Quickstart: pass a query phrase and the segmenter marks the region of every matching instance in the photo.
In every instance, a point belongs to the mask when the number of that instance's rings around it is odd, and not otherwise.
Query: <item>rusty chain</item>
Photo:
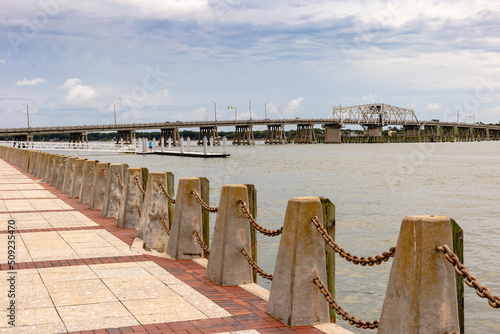
[[[144,197],[146,193],[142,186],[138,177],[135,177],[135,182],[140,192]]]
[[[103,169],[104,180],[107,181],[108,176],[108,172],[107,169]]]
[[[136,209],[138,213],[139,217],[142,217],[142,211],[139,204],[136,203]]]
[[[324,240],[328,243],[339,256],[346,259],[347,261],[357,265],[359,264],[363,266],[372,266],[376,264],[378,265],[389,260],[390,258],[394,256],[396,249],[395,247],[391,247],[390,250],[383,253],[374,257],[367,257],[369,258],[355,256],[341,248],[333,239],[322,225],[317,216],[311,219],[311,221],[316,227],[318,231],[322,236]]]
[[[267,229],[258,224],[257,222],[247,207],[245,202],[239,198],[238,202],[242,210],[246,217],[249,221],[255,228],[258,231],[263,234],[267,236],[271,236],[272,237],[281,235],[283,231],[283,227],[280,228],[276,230],[273,230]]]
[[[340,315],[344,321],[347,321],[350,325],[354,325],[358,328],[369,329],[376,329],[379,325],[379,321],[368,322],[358,319],[350,314],[341,307],[343,306],[338,305],[336,301],[331,294],[327,289],[325,285],[318,277],[313,278],[313,282],[319,289],[330,306],[330,307],[334,309],[337,315]]]
[[[117,201],[119,208],[121,205],[121,199],[118,197],[116,197],[116,201]]]
[[[166,235],[170,235],[170,231],[167,224],[162,212],[161,216],[160,217],[160,221],[162,224],[166,233],[168,234]]]
[[[164,185],[162,183],[158,183],[159,186],[162,191],[163,195],[167,198],[167,201],[173,204],[175,204],[176,200],[170,196],[166,190]]]
[[[245,257],[253,269],[254,270],[262,277],[269,280],[273,280],[273,275],[271,274],[266,273],[263,269],[259,267],[255,261],[253,261],[253,260],[248,253],[243,247],[241,250],[241,252]]]
[[[199,244],[205,253],[209,254],[210,252],[209,248],[207,246],[203,241],[200,236],[197,230],[194,230],[193,233],[195,236]]]
[[[482,298],[487,298],[490,306],[494,308],[500,308],[500,297],[492,294],[489,288],[480,284],[478,279],[474,276],[470,274],[466,266],[461,263],[458,257],[446,244],[441,247],[437,247],[437,250],[445,255],[445,257],[454,267],[456,273],[464,277],[464,282],[470,287],[475,288],[477,295]]]
[[[191,191],[193,192],[191,192],[200,205],[205,209],[210,212],[214,213],[218,212],[218,207],[211,207],[206,203],[203,200],[198,193],[194,190]]]
[[[124,187],[123,182],[121,176],[118,172],[115,172],[115,176],[116,176],[118,182],[118,186],[123,190]]]
[[[89,171],[91,175],[94,175],[94,166],[90,166]]]

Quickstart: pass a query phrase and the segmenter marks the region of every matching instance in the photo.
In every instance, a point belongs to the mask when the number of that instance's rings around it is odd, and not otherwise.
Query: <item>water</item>
[[[207,159],[164,156],[121,154],[80,154],[82,157],[115,163],[127,163],[132,167],[147,167],[151,171],[172,171],[177,181],[181,177],[206,176],[211,182],[211,205],[217,205],[222,184],[250,183],[256,186],[258,193],[258,222],[268,228],[275,229],[282,226],[288,198],[299,196],[321,196],[329,198],[336,206],[336,241],[348,251],[360,256],[380,254],[396,244],[402,218],[407,215],[427,214],[442,215],[454,218],[464,230],[465,250],[465,263],[473,274],[495,294],[500,295],[500,204],[500,142],[467,143],[350,144],[334,145],[292,145],[270,146],[259,144],[253,147],[227,147],[231,157],[226,159]],[[392,260],[377,267],[358,267],[337,257],[336,285],[337,301],[352,314],[366,321],[379,320]],[[470,333],[500,333],[500,310],[491,308],[485,299],[480,299],[470,287],[465,287],[466,331]],[[280,237],[271,238],[258,235],[258,261],[260,266],[272,274]],[[338,324],[358,333],[366,333],[371,331],[357,329],[338,318]],[[259,284],[269,290],[270,283],[259,278]],[[212,214],[212,228],[215,218]]]

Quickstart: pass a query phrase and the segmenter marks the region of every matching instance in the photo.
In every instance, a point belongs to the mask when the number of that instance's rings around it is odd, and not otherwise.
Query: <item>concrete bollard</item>
[[[121,193],[121,203],[118,214],[117,226],[123,228],[137,228],[140,219],[142,215],[142,206],[144,197],[137,183],[136,178],[138,178],[140,186],[144,189],[147,182],[148,174],[148,168],[128,168],[123,179],[123,184],[124,188]]]
[[[70,193],[70,198],[78,198],[80,192],[82,180],[84,163],[85,163],[86,159],[76,159],[74,165],[73,172],[71,189],[69,195]]]
[[[248,284],[253,282],[253,271],[246,258],[240,251],[244,248],[250,255],[251,251],[251,225],[237,201],[241,199],[248,204],[248,193],[246,185],[224,185],[222,188],[211,246],[211,250],[205,277],[215,283],[221,286]]]
[[[64,179],[65,173],[67,166],[67,162],[69,158],[64,156],[63,157],[60,161],[59,169],[56,184],[56,189],[61,190],[64,184]]]
[[[128,167],[128,164],[111,164],[108,169],[106,187],[101,215],[106,218],[117,218],[120,206],[122,189],[121,186],[123,183],[123,178]]]
[[[35,177],[36,177],[40,179],[43,172],[43,166],[45,162],[45,158],[47,154],[48,153],[42,152],[40,152],[39,155],[39,159],[37,164],[35,168]]]
[[[62,189],[62,193],[68,194],[70,193],[73,180],[75,160],[78,158],[74,157],[69,157],[66,163],[66,169],[64,175],[63,185]]]
[[[104,162],[100,162],[95,165],[95,169],[93,183],[92,181],[93,186],[91,190],[89,201],[89,209],[94,210],[101,210],[103,205],[104,197],[105,193],[108,174],[107,175],[109,163]]]
[[[378,333],[432,333],[459,332],[459,321],[454,268],[436,248],[445,244],[449,246],[453,245],[451,223],[449,218],[440,216],[408,216],[403,219],[392,266],[378,330]]]
[[[33,171],[33,167],[35,159],[35,153],[37,152],[29,150],[29,154],[28,161],[26,168],[26,171],[31,174],[33,174],[32,171]]]
[[[43,159],[44,155],[42,152],[38,151],[37,154],[36,159],[33,170],[33,175],[38,178],[39,178],[39,175],[40,169],[43,164]]]
[[[98,161],[94,160],[86,160],[84,163],[82,173],[82,180],[79,193],[79,198],[78,203],[89,203],[90,199],[90,195],[93,187],[93,183],[95,171],[95,166]]]
[[[267,313],[288,326],[298,326],[329,322],[329,307],[319,289],[312,281],[317,276],[326,284],[327,280],[325,248],[325,241],[310,220],[316,215],[324,226],[323,206],[319,197],[296,197],[290,199],[287,206],[282,236],[281,237],[267,309]]]
[[[33,150],[30,151],[30,156],[28,169],[27,172],[32,175],[34,175],[35,166],[37,162],[38,156],[38,152]]]
[[[63,156],[59,155],[57,155],[54,160],[51,174],[50,183],[52,186],[56,187],[57,183],[58,177],[61,161],[63,158]]]
[[[160,172],[154,172],[149,174],[145,198],[144,196],[143,212],[138,227],[138,237],[144,241],[143,247],[147,250],[153,249],[165,254],[169,236],[166,230],[170,228],[169,223],[169,203],[160,185],[162,185],[166,192],[170,195],[168,191],[169,187],[174,181],[172,173]]]
[[[171,231],[169,241],[167,247],[167,255],[177,260],[197,258],[204,256],[204,252],[197,240],[194,234],[195,229],[199,233],[200,237],[208,247],[209,236],[208,233],[208,226],[209,222],[208,211],[202,208],[191,192],[194,190],[199,193],[201,197],[205,202],[209,202],[209,186],[207,178],[200,178],[192,177],[190,178],[181,178],[179,181],[171,227]]]
[[[50,181],[51,173],[55,156],[57,155],[53,154],[49,154],[47,158],[46,163],[44,169],[44,174],[42,178],[42,181],[46,183],[49,183]]]

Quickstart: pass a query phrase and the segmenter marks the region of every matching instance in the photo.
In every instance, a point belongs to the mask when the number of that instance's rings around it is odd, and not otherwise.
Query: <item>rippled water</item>
[[[231,157],[226,159],[208,159],[162,156],[139,156],[131,154],[94,155],[80,154],[85,157],[116,163],[127,163],[132,167],[147,167],[151,171],[172,171],[177,181],[181,177],[205,176],[211,181],[211,204],[217,204],[221,186],[226,183],[250,183],[256,186],[258,193],[258,222],[269,228],[277,228],[282,225],[288,198],[298,196],[321,196],[329,198],[336,206],[336,241],[347,250],[360,256],[368,256],[381,253],[396,244],[402,218],[407,215],[426,214],[442,215],[454,218],[464,230],[465,248],[465,262],[473,274],[495,294],[500,294],[500,142],[483,142],[479,143],[425,143],[391,144],[293,145],[271,146],[259,144],[253,147],[227,147]],[[357,267],[337,257],[336,290],[338,303],[356,316],[368,321],[379,319],[385,293],[391,262],[375,267]],[[466,309],[466,332],[471,333],[500,333],[500,310],[493,309],[470,288],[466,287],[465,293]],[[258,237],[258,262],[267,272],[272,272],[280,238]],[[339,319],[338,324],[360,334],[371,330],[358,330]],[[259,284],[269,289],[271,284],[259,279]]]

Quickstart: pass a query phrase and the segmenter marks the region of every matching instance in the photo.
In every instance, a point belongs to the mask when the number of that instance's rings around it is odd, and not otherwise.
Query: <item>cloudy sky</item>
[[[456,121],[459,109],[461,121],[473,122],[466,116],[475,114],[475,121],[500,123],[500,4],[496,1],[445,1],[411,0],[407,1],[251,0],[0,0],[0,127],[26,127],[26,103],[30,106],[30,126],[94,124],[113,123],[113,108],[115,103],[118,123],[214,119],[214,101],[217,105],[217,119],[233,119],[234,113],[228,106],[238,107],[238,118],[249,118],[249,98],[253,118],[264,118],[265,103],[269,118],[298,117],[327,117],[333,106],[347,106],[373,102],[390,104],[414,109],[418,118]]]

